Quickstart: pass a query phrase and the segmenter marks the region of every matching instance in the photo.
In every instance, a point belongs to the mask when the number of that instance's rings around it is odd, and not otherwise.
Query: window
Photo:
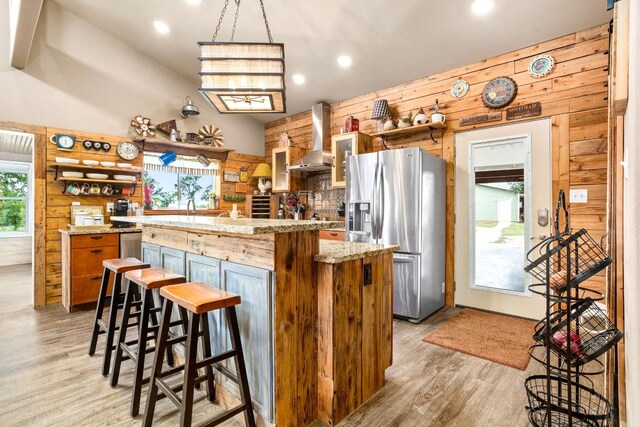
[[[144,153],[144,182],[145,188],[143,196],[143,201],[146,209],[186,209],[188,202],[192,199],[198,209],[204,209],[208,207],[209,196],[212,191],[219,195],[219,162],[214,160],[206,168],[193,157],[179,156],[176,161],[167,166],[162,165],[159,159],[159,154],[151,153]]]
[[[28,233],[30,231],[29,216],[29,205],[30,181],[29,177],[30,169],[30,164],[26,163],[12,162],[0,162],[0,234]]]

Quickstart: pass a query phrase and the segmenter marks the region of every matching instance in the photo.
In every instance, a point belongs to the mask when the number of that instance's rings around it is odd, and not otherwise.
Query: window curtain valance
[[[211,176],[219,176],[219,162],[216,160],[211,160],[211,164],[206,168],[196,160],[193,158],[182,156],[178,156],[177,160],[167,166],[162,164],[159,158],[160,155],[145,153],[144,158],[144,171],[154,171],[172,173],[184,175]]]

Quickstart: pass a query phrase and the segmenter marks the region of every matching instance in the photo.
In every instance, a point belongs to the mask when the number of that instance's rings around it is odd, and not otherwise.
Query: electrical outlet
[[[114,207],[114,203],[110,202],[109,201],[106,205],[108,214],[109,213],[113,213]]]
[[[442,282],[442,292],[444,295],[445,291],[445,282]]]
[[[363,265],[364,286],[367,286],[372,284],[372,265],[369,263]]]
[[[584,189],[577,189],[575,190],[570,190],[570,203],[587,203],[588,201],[588,190]]]

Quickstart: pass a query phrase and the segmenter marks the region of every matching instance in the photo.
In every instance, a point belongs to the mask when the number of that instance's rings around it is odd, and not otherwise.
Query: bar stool
[[[114,348],[113,343],[115,331],[119,328],[116,325],[117,310],[122,307],[122,298],[121,287],[122,277],[126,272],[143,269],[148,269],[150,265],[142,262],[138,259],[129,257],[130,258],[109,259],[103,261],[104,270],[95,313],[89,350],[89,355],[93,356],[96,350],[98,337],[102,334],[106,334],[106,340],[102,371],[102,376],[108,376],[112,352]],[[102,319],[105,305],[107,299],[111,301],[108,320],[106,324]],[[111,272],[115,274],[114,283],[111,296],[107,295],[108,288]]]
[[[179,408],[181,416],[180,426],[186,427],[191,425],[192,418],[194,386],[202,382],[207,382],[207,394],[210,401],[215,400],[212,366],[233,381],[238,384],[241,398],[241,404],[218,416],[205,425],[215,426],[244,411],[246,425],[253,427],[255,423],[235,308],[241,301],[240,296],[214,288],[205,283],[190,282],[183,284],[163,287],[159,293],[165,297],[158,341],[156,348],[152,375],[143,422],[143,426],[151,427],[157,400],[167,397]],[[172,343],[168,336],[172,308],[174,303],[188,311],[188,331],[186,337],[185,365],[162,372],[162,355],[166,346]],[[230,332],[231,350],[212,356],[207,312],[224,309]],[[165,381],[167,377],[178,373],[184,369],[183,383],[171,388]],[[237,375],[218,363],[233,357],[236,363]],[[203,347],[204,359],[197,360],[198,336],[204,337]],[[197,369],[206,368],[206,375],[198,376]],[[176,394],[182,389],[182,399]],[[199,324],[202,329],[202,335],[199,331]]]
[[[153,352],[155,348],[146,346],[149,339],[156,339],[156,347],[159,324],[159,313],[161,308],[154,307],[153,290],[167,286],[186,282],[185,277],[160,268],[148,268],[148,269],[126,272],[125,277],[129,282],[125,295],[125,299],[110,384],[114,388],[118,383],[121,365],[124,360],[132,360],[135,364],[133,387],[133,393],[131,405],[131,415],[136,416],[139,412],[140,401],[142,386],[149,381],[149,378],[143,379],[145,357],[147,353]],[[134,324],[130,324],[135,295],[138,291],[141,295],[141,302],[137,344],[134,349],[131,342],[126,341],[127,330]],[[170,322],[170,326],[181,326],[186,327],[186,311],[179,321]],[[173,367],[173,357],[170,346],[166,346],[167,363]]]

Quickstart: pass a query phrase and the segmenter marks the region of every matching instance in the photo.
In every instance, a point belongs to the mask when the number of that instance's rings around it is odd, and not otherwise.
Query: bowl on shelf
[[[112,177],[116,180],[121,181],[132,181],[130,182],[136,181],[136,177],[135,176],[127,175],[115,175]]]
[[[99,165],[100,162],[96,160],[82,160],[82,163],[85,165],[91,166],[95,166]]]
[[[76,165],[80,163],[80,160],[71,158],[61,157],[55,157],[55,159],[56,163],[65,164],[72,164]]]
[[[93,173],[88,173],[87,172],[86,177],[90,179],[104,180],[108,179],[108,175],[107,174]]]
[[[116,163],[115,162],[105,161],[101,161],[100,164],[105,167],[114,167]]]
[[[117,166],[120,168],[131,168],[132,166],[131,164],[127,163],[117,163]]]
[[[81,172],[67,171],[63,171],[62,174],[63,177],[68,178],[83,178],[84,174]]]

